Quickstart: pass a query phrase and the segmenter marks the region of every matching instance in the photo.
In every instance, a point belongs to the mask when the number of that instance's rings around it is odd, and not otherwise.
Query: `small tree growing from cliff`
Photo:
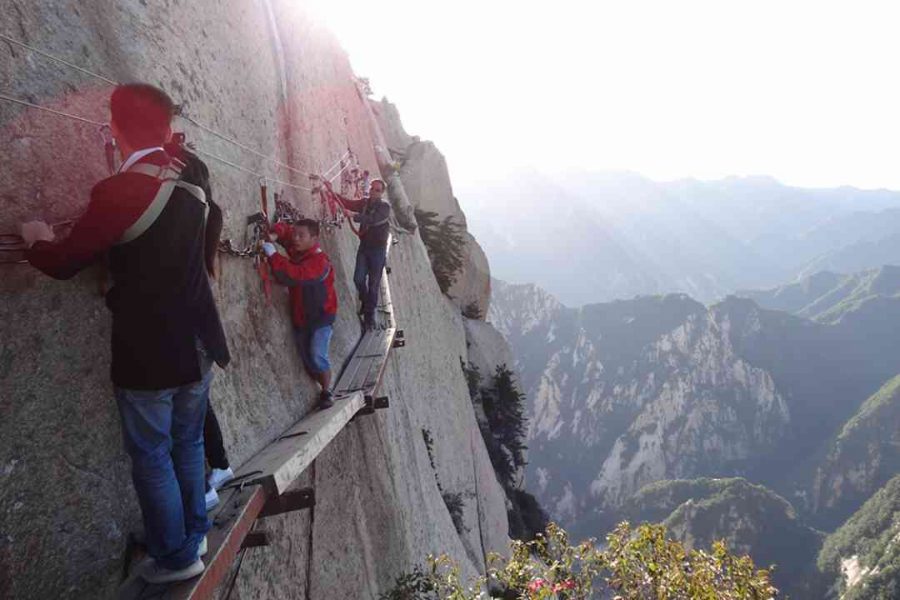
[[[528,447],[523,443],[527,432],[527,422],[525,416],[525,395],[519,390],[512,371],[504,364],[497,366],[492,379],[492,386],[483,392],[482,396],[484,409],[490,428],[502,446],[510,452],[513,468],[519,468],[525,466],[525,451]]]
[[[419,227],[419,231],[428,253],[434,274],[442,293],[446,294],[455,282],[462,267],[465,255],[466,243],[463,226],[455,221],[451,215],[439,221],[437,213],[429,211],[416,210],[415,214]]]

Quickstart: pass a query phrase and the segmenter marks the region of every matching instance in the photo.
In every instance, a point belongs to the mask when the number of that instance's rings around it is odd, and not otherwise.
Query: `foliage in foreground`
[[[738,557],[730,554],[722,541],[714,543],[710,551],[686,549],[681,543],[666,538],[665,527],[658,525],[643,525],[634,529],[627,523],[620,524],[607,538],[607,546],[601,549],[591,540],[572,546],[565,531],[551,522],[545,534],[530,542],[512,541],[510,559],[494,554],[489,555],[488,575],[469,582],[461,582],[459,565],[445,555],[428,557],[428,567],[415,570],[398,578],[393,589],[381,595],[379,600],[474,600],[492,597],[534,600],[570,600],[606,597],[622,600],[765,600],[775,597],[777,590],[771,585],[767,570],[758,570],[749,557]]]

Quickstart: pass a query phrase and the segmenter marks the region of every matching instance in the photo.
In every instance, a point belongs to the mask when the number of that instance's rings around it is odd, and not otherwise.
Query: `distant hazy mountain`
[[[882,301],[900,296],[900,266],[885,266],[879,268],[843,275],[827,270],[801,279],[793,283],[764,291],[740,291],[737,295],[752,299],[764,308],[786,311],[800,316],[820,321],[833,323],[842,317],[846,312],[859,310],[863,304]]]
[[[732,178],[710,182],[688,180],[660,183],[629,173],[571,174],[559,177],[527,172],[499,183],[484,183],[457,192],[469,218],[470,228],[482,242],[496,276],[507,281],[536,283],[570,306],[650,294],[681,292],[707,303],[739,290],[770,287],[819,270],[847,271],[900,263],[900,193],[846,188],[815,190],[788,187],[766,177]]]

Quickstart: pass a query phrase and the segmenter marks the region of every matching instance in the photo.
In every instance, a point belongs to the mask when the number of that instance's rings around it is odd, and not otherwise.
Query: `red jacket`
[[[289,288],[293,324],[297,327],[316,328],[333,324],[337,310],[337,298],[334,288],[334,272],[328,257],[318,244],[296,259],[289,259],[277,253],[268,258],[275,280]]]

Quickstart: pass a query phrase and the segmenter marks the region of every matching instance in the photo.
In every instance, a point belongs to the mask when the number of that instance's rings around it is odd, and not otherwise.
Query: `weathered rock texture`
[[[300,483],[316,487],[316,510],[290,514],[261,523],[274,540],[271,547],[249,551],[233,598],[373,598],[430,552],[446,551],[461,560],[466,575],[482,568],[485,552],[505,548],[507,527],[504,494],[493,473],[477,427],[458,359],[468,353],[460,309],[440,294],[419,236],[412,234],[393,247],[391,285],[398,321],[406,331],[407,346],[393,355],[383,383],[392,409],[353,422],[323,453]],[[68,282],[55,282],[25,265],[1,268],[0,293],[0,598],[78,598],[110,596],[119,581],[127,533],[140,525],[107,372],[109,319],[91,270]],[[344,53],[329,33],[306,17],[301,3],[285,0],[173,3],[63,1],[47,3],[1,0],[0,30],[115,80],[139,80],[161,85],[198,121],[246,145],[305,171],[325,171],[349,145],[372,171],[376,169],[374,128]],[[286,295],[277,288],[269,306],[251,262],[224,256],[214,288],[235,361],[226,371],[217,371],[212,394],[233,464],[241,464],[311,409],[314,389],[302,373],[290,337]],[[106,174],[95,127],[0,102],[0,231],[14,231],[20,221],[34,217],[56,222],[77,216],[87,203],[90,186]],[[8,94],[99,121],[106,120],[106,102],[111,86],[5,43],[0,43],[0,87]],[[332,360],[340,365],[359,337],[351,282],[356,241],[346,228],[323,238],[334,263],[341,309],[332,346]],[[257,178],[209,159],[214,195],[226,214],[226,234],[241,241],[246,217],[258,209]],[[182,128],[199,149],[272,177],[308,186],[307,180],[184,122]],[[421,434],[423,427],[432,430],[438,476],[445,489],[467,493],[462,535],[456,532],[438,490]],[[406,168],[420,198],[450,194],[443,164],[424,163]],[[286,198],[311,215],[321,210],[306,191],[285,188]]]

